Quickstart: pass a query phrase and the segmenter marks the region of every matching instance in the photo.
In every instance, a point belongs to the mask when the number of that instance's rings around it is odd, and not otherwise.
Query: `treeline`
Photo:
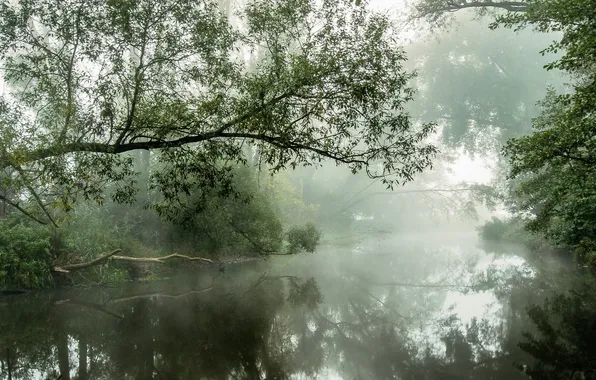
[[[305,251],[314,252],[322,235],[314,224],[316,214],[313,207],[305,206],[287,177],[259,177],[255,170],[247,167],[238,167],[233,176],[234,187],[239,191],[238,196],[222,196],[216,193],[196,194],[180,201],[178,212],[165,218],[149,207],[156,195],[149,192],[143,197],[144,201],[129,205],[107,202],[101,205],[82,201],[70,212],[61,218],[59,228],[49,225],[41,225],[19,212],[11,212],[0,220],[0,288],[38,288],[57,285],[95,284],[139,278],[153,278],[167,275],[173,264],[178,268],[193,264],[183,259],[171,260],[164,265],[155,265],[132,261],[107,260],[79,271],[60,272],[55,269],[92,261],[104,253],[120,249],[119,255],[136,258],[158,258],[174,253],[187,256],[211,259],[216,263],[274,254],[293,254]],[[199,195],[202,199],[200,207],[194,202]]]
[[[592,15],[596,2],[581,0],[565,1],[533,0],[527,2],[527,8],[522,11],[498,15],[491,27],[495,28],[501,26],[518,29],[530,27],[539,32],[560,32],[560,38],[544,48],[541,53],[561,53],[558,58],[545,66],[547,70],[560,70],[568,75],[572,82],[563,94],[549,88],[546,98],[540,102],[541,114],[532,120],[533,134],[509,140],[503,150],[509,164],[506,203],[515,217],[505,224],[495,219],[484,227],[483,234],[492,238],[507,239],[506,230],[521,221],[527,230],[540,235],[555,246],[571,250],[582,265],[596,266],[596,113],[596,20]]]

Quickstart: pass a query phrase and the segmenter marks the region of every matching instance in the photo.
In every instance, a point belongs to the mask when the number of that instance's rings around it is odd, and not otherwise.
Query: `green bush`
[[[508,228],[507,223],[495,217],[493,217],[492,220],[488,221],[482,226],[479,229],[480,235],[482,239],[489,241],[498,241],[502,240]]]
[[[294,226],[289,229],[288,234],[288,239],[289,245],[288,250],[288,254],[295,254],[303,250],[312,254],[316,249],[322,236],[322,234],[311,221],[303,226]]]
[[[478,228],[479,235],[485,241],[489,243],[512,243],[524,245],[533,252],[551,251],[556,249],[555,242],[527,229],[527,220],[519,217],[515,217],[504,220],[494,217]]]
[[[18,221],[0,221],[0,288],[20,288],[35,289],[50,286],[53,281],[51,273],[51,268],[53,257],[50,252],[50,234],[48,229],[40,227],[32,227]]]
[[[101,254],[118,249],[122,249],[124,255],[131,256],[152,256],[157,255],[150,248],[144,247],[130,231],[130,227],[121,218],[114,215],[107,207],[80,203],[70,215],[70,219],[61,226],[58,236],[53,239],[55,245],[53,248],[60,253],[57,258],[57,265],[64,265],[85,262],[95,259]],[[72,271],[69,275],[70,285],[80,283],[84,284],[95,283],[116,282],[125,281],[128,277],[129,265],[118,263],[106,262],[106,263],[94,266],[78,271]]]
[[[170,210],[178,208],[174,217],[169,218],[174,224],[164,232],[164,241],[168,246],[168,251],[175,251],[192,256],[197,255],[208,257],[247,256],[280,251],[283,240],[283,227],[275,209],[272,195],[260,188],[254,170],[248,167],[240,167],[233,170],[233,186],[239,194],[229,194],[225,196],[216,191],[206,192],[196,191],[175,205],[166,205]]]

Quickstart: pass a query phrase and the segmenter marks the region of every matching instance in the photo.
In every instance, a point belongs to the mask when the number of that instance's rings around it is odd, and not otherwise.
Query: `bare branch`
[[[125,261],[138,262],[156,263],[163,264],[168,260],[175,259],[182,259],[190,261],[198,261],[210,264],[216,263],[214,261],[206,258],[198,257],[192,257],[175,253],[167,256],[160,257],[154,258],[141,258],[125,256],[112,256],[111,260]]]
[[[109,253],[103,255],[95,259],[85,263],[67,265],[60,267],[54,267],[52,272],[63,273],[67,273],[72,270],[83,269],[95,265],[99,264],[113,256],[118,253],[122,251],[121,249],[117,249]]]

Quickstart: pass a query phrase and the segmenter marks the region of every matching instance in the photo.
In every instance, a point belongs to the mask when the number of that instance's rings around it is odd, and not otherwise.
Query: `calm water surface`
[[[532,370],[535,378],[591,378],[590,366],[596,367],[591,346],[596,328],[596,321],[588,303],[567,298],[549,309],[545,300],[566,297],[585,283],[556,261],[526,261],[520,247],[498,247],[498,251],[480,246],[473,236],[418,235],[366,238],[341,247],[323,246],[317,254],[285,257],[227,266],[223,273],[217,268],[208,268],[167,281],[131,283],[115,287],[60,290],[0,298],[0,379],[421,379],[526,379]],[[572,374],[553,361],[566,359],[585,367]],[[560,331],[550,327],[550,323],[572,319],[574,327]]]

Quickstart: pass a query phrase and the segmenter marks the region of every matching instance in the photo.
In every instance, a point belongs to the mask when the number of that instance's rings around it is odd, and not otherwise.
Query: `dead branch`
[[[198,257],[192,257],[175,253],[167,256],[151,258],[153,257],[138,257],[120,256],[115,255],[123,250],[117,249],[88,262],[76,264],[72,264],[63,266],[57,266],[51,269],[54,273],[68,273],[73,270],[77,270],[82,269],[99,264],[107,260],[127,261],[131,262],[152,263],[157,263],[162,264],[168,260],[177,258],[192,261],[198,261],[206,263],[213,264],[214,261],[206,258]]]
[[[205,258],[199,257],[192,257],[175,253],[167,256],[151,258],[147,257],[145,258],[141,257],[137,258],[138,257],[120,256],[113,256],[110,258],[111,260],[126,261],[138,262],[157,263],[162,264],[168,260],[177,258],[186,260],[191,261],[198,261],[211,264],[215,261]]]
[[[68,271],[81,269],[96,265],[108,259],[114,255],[122,251],[121,249],[117,249],[112,251],[86,263],[72,264],[59,267],[58,266],[53,268],[52,271],[58,273],[70,273]]]

